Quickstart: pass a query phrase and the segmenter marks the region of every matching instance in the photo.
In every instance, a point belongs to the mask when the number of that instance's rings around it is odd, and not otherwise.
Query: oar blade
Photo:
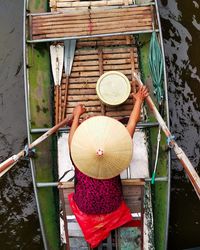
[[[18,161],[15,162],[11,165],[5,169],[1,172],[0,173],[0,177],[1,177],[11,169],[17,162]]]
[[[65,50],[64,63],[65,74],[69,76],[71,72],[73,61],[75,52],[76,44],[76,40],[74,39],[70,39],[72,40],[65,40],[64,43]]]
[[[59,44],[55,44],[57,45],[51,45],[50,48],[51,62],[53,78],[54,78],[54,84],[56,85],[60,85],[61,81],[63,68],[64,56],[64,46]]]
[[[0,164],[0,177],[2,176],[17,163],[19,159],[23,154],[23,151],[19,151],[21,152],[17,154],[19,155],[14,155],[9,158]]]

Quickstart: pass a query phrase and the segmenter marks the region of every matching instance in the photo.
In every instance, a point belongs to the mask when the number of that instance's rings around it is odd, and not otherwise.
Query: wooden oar
[[[69,78],[71,71],[74,57],[76,45],[76,40],[74,39],[70,40],[65,40],[64,43],[65,51],[64,62],[64,66],[66,78],[66,84],[65,88],[64,103],[62,113],[62,119],[64,119],[66,115],[67,102],[68,86],[69,82]]]
[[[60,101],[61,103],[61,91],[60,87],[62,75],[63,66],[64,50],[64,46],[59,44],[55,44],[57,45],[51,45],[50,47],[51,63],[53,76],[55,89],[55,97],[56,95],[55,104],[55,123],[57,124],[60,122],[61,118],[61,108],[59,104]]]
[[[56,132],[59,128],[67,124],[71,121],[72,117],[70,117],[72,116],[68,117],[61,122],[50,129],[45,133],[29,145],[28,148],[29,150],[32,149],[40,143],[46,139],[51,135]],[[18,153],[18,154],[11,156],[11,157],[0,164],[0,177],[5,174],[8,170],[12,168],[12,166],[14,166],[20,158],[25,156],[25,151],[23,148],[23,150]]]
[[[183,151],[177,144],[174,139],[171,133],[162,117],[158,111],[150,96],[149,96],[145,99],[150,109],[154,114],[163,131],[169,140],[170,145],[173,149],[185,170],[196,192],[199,199],[200,199],[200,178],[192,165],[190,161]],[[140,85],[144,85],[143,84],[139,76],[135,73],[134,72],[134,76]]]

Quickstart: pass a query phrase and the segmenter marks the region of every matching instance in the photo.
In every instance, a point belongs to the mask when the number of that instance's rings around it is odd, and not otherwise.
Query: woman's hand
[[[141,86],[137,92],[138,93],[132,93],[132,95],[134,102],[133,109],[130,115],[130,117],[127,125],[127,129],[132,138],[135,131],[136,125],[140,118],[140,115],[142,103],[144,100],[149,94],[148,90],[146,86]]]
[[[79,125],[79,119],[82,114],[85,113],[86,110],[84,105],[80,104],[76,106],[73,110],[73,114],[74,118],[72,124],[69,135],[68,140],[70,151],[71,149],[71,144],[73,136],[76,130]]]
[[[74,108],[73,112],[73,116],[75,117],[79,117],[78,118],[84,113],[85,113],[86,110],[84,105],[80,104],[79,104]]]
[[[149,94],[148,90],[146,86],[142,86],[138,89],[137,93],[133,93],[131,94],[133,98],[136,102],[138,102],[142,103],[144,100]]]

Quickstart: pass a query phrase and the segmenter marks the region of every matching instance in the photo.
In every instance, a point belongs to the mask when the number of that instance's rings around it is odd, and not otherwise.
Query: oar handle
[[[2,163],[0,165],[0,173],[4,171],[17,161],[18,161],[18,160],[21,155],[22,153],[23,155],[23,151],[21,151],[16,155],[14,155],[9,158]]]
[[[45,133],[29,145],[29,149],[31,149],[36,146],[47,138],[54,133],[61,127],[67,124],[72,120],[72,116],[69,116],[67,117],[62,121],[50,129]]]
[[[31,149],[36,146],[40,143],[46,139],[51,135],[56,132],[59,128],[67,124],[72,120],[72,116],[69,116],[66,118],[58,124],[56,125],[50,129],[45,133],[33,142],[30,144],[28,148]],[[17,162],[20,158],[24,156],[25,153],[23,149],[22,151],[21,151],[17,154],[12,156],[0,164],[0,174],[1,172],[0,177],[5,173],[7,172],[6,169],[8,169]]]
[[[172,148],[173,148],[177,156],[185,170],[196,192],[200,200],[200,178],[192,165],[190,161],[183,151],[177,144],[174,139],[170,141],[170,144]],[[150,96],[149,96],[145,99],[150,109],[154,114],[163,131],[167,137],[168,138],[172,138],[172,135],[165,122],[160,114],[157,109]],[[134,72],[133,74],[135,78],[140,85],[144,85],[143,84],[141,80],[138,75]]]

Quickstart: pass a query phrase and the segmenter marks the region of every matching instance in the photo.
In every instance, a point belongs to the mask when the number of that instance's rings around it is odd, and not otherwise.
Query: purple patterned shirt
[[[75,167],[75,187],[74,200],[81,211],[88,214],[104,214],[112,212],[117,209],[120,205],[123,199],[122,188],[121,180],[119,175],[113,178],[104,180],[95,179],[85,175],[79,169]]]

